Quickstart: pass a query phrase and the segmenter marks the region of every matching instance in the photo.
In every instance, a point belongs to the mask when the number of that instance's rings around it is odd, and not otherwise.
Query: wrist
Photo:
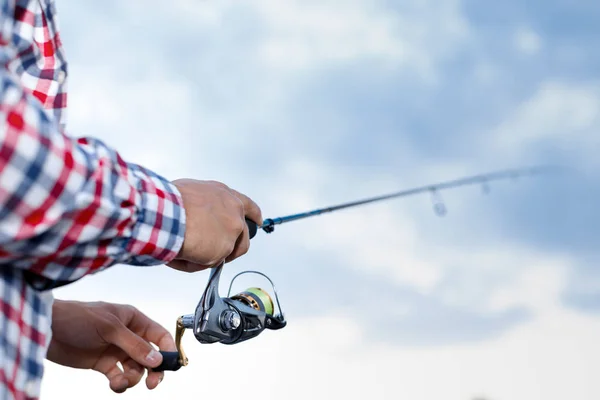
[[[139,178],[137,203],[136,222],[132,230],[131,236],[127,244],[127,251],[131,256],[127,263],[133,265],[154,265],[165,264],[175,259],[182,250],[186,229],[186,214],[182,195],[176,185],[168,181],[164,178],[154,173],[137,166],[132,166],[133,175]]]

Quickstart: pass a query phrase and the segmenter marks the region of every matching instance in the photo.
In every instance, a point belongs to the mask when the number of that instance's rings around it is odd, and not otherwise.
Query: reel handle
[[[182,366],[180,362],[180,353],[176,351],[172,352],[160,351],[160,352],[163,357],[163,361],[159,366],[152,369],[153,372],[171,371],[175,371],[179,370]]]
[[[182,347],[181,340],[186,328],[186,316],[181,316],[177,319],[176,328],[175,343],[177,351],[158,351],[162,354],[163,359],[160,365],[151,370],[155,372],[170,371],[178,371],[182,366],[186,366],[188,363],[188,359]]]

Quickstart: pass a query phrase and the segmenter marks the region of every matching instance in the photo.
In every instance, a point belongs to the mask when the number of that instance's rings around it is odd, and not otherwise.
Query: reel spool
[[[236,300],[241,302],[244,304],[257,310],[262,311],[269,315],[273,315],[274,308],[274,304],[272,300],[270,295],[264,290],[260,288],[253,287],[248,289],[245,291],[231,297],[232,300]]]

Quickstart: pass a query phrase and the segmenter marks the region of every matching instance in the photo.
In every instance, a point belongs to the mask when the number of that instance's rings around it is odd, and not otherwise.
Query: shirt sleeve
[[[38,289],[57,287],[118,263],[145,266],[164,264],[175,258],[182,246],[185,229],[185,214],[181,197],[176,187],[159,175],[122,159],[118,153],[97,139],[74,139],[62,133],[37,100],[25,91],[11,73],[0,66],[0,268],[15,267],[25,270],[31,283]]]

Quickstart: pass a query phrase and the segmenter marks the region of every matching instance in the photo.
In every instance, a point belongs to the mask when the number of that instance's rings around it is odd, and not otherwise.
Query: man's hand
[[[168,264],[172,268],[187,272],[193,272],[217,266],[223,262],[229,262],[243,255],[248,251],[250,244],[248,228],[245,221],[246,217],[261,226],[262,222],[261,210],[251,199],[219,182],[183,179],[172,182],[182,194],[186,215],[186,231],[183,246],[177,258]]]
[[[82,369],[92,369],[105,375],[109,380],[110,387],[114,392],[121,393],[139,383],[146,369],[157,367],[162,361],[162,355],[151,346],[150,341],[164,351],[176,351],[174,340],[167,330],[131,306],[106,303],[87,303],[56,300],[53,307],[52,328],[52,339],[47,356],[48,360],[65,366]],[[145,382],[148,389],[155,389],[162,379],[165,373],[149,371]],[[117,363],[122,364],[122,371]]]

